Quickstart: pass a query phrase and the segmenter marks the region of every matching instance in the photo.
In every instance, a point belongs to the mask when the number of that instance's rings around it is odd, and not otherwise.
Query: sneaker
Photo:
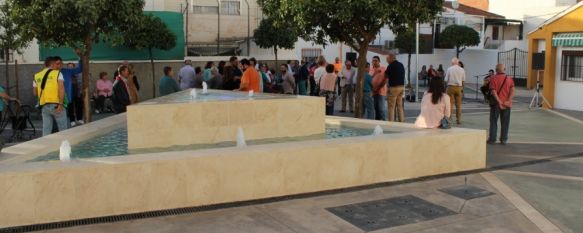
[[[82,120],[78,120],[77,123],[79,125],[83,125],[84,123],[84,121]]]
[[[71,124],[71,127],[75,127],[76,126],[76,122],[72,121],[74,122],[69,123]]]
[[[501,141],[500,144],[504,146],[508,144],[507,143],[506,141]]]
[[[486,143],[490,145],[494,145],[495,143],[495,141],[489,140],[488,139]]]

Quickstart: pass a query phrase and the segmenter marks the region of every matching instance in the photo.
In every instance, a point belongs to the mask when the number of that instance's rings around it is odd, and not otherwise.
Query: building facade
[[[547,107],[583,111],[583,1],[574,5],[558,15],[550,19],[545,23],[529,33],[528,37],[529,51],[529,65],[531,66],[528,83],[529,87],[534,87],[539,80],[543,77],[541,84],[543,85],[543,96],[550,102],[544,106]],[[534,64],[533,55],[537,53],[544,54],[544,67],[533,67]]]

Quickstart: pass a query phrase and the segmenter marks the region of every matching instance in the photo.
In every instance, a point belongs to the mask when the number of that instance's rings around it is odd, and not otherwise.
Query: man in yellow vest
[[[65,95],[64,78],[60,71],[62,64],[61,58],[49,57],[45,62],[45,68],[41,71],[35,74],[33,85],[35,91],[34,94],[38,97],[39,105],[42,110],[43,130],[43,136],[51,134],[53,127],[53,120],[56,121],[59,131],[67,130],[67,116],[65,110],[64,101]]]

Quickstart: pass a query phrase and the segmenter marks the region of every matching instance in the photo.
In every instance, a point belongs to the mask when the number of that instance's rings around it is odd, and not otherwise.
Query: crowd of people
[[[265,63],[260,63],[254,58],[240,60],[236,57],[231,57],[228,62],[207,62],[204,68],[194,67],[191,60],[186,60],[183,67],[177,73],[169,66],[163,68],[163,75],[159,82],[159,94],[163,96],[191,88],[202,88],[204,83],[211,89],[238,91],[253,91],[257,93],[276,93],[290,95],[311,95],[325,98],[326,115],[335,115],[336,101],[341,101],[339,113],[354,112],[356,97],[358,91],[359,67],[355,60],[346,60],[343,64],[338,57],[331,64],[321,55],[314,61],[290,61],[277,67],[277,71],[271,68]],[[83,104],[81,79],[82,63],[77,64],[69,63],[64,69],[62,59],[58,57],[48,57],[45,62],[45,68],[35,75],[33,85],[43,119],[43,135],[51,134],[55,122],[59,131],[78,124],[83,124]],[[405,92],[405,70],[403,64],[397,60],[396,54],[391,53],[386,57],[387,67],[381,65],[381,58],[375,55],[364,67],[364,84],[362,88],[363,97],[361,102],[363,118],[376,120],[405,122],[403,103]],[[466,75],[462,62],[453,57],[451,66],[445,72],[441,64],[436,71],[431,64],[428,69],[424,66],[420,74],[424,76],[427,81],[428,90],[424,93],[421,104],[421,113],[415,123],[418,128],[434,128],[443,127],[444,121],[451,122],[455,113],[456,124],[461,124],[462,114],[461,106]],[[132,65],[124,62],[113,73],[113,83],[106,72],[101,72],[95,86],[94,96],[96,113],[107,112],[121,113],[126,112],[127,106],[138,102],[140,86]],[[486,81],[482,91],[491,102],[490,124],[490,144],[496,140],[497,120],[501,120],[501,142],[506,144],[514,86],[512,78],[505,78],[503,65],[498,65],[496,69]],[[0,96],[4,98],[12,98],[8,96]]]

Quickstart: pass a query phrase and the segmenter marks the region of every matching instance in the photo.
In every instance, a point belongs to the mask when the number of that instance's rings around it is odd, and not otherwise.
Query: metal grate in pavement
[[[335,207],[327,208],[328,211],[357,227],[365,231],[370,231],[410,224],[426,221],[457,214],[457,213],[446,208],[429,202],[415,196],[408,195],[404,196],[379,200]]]

